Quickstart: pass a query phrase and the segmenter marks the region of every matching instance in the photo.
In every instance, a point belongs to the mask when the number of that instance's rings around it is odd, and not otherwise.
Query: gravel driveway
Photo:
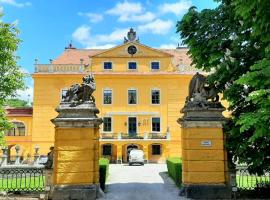
[[[165,164],[146,164],[143,166],[130,166],[126,165],[112,164],[109,168],[109,176],[107,184],[106,199],[111,200],[181,200],[186,199],[178,196],[179,190],[175,185],[173,181],[168,177],[166,173],[167,169]]]

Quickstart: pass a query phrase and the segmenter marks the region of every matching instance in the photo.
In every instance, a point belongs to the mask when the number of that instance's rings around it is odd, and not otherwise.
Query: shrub
[[[178,186],[180,186],[182,182],[182,162],[181,158],[171,157],[173,158],[168,158],[166,161],[168,172],[169,176],[173,179]]]
[[[99,161],[99,176],[100,186],[103,191],[105,190],[105,183],[108,176],[109,168],[109,159],[105,158],[100,158]]]

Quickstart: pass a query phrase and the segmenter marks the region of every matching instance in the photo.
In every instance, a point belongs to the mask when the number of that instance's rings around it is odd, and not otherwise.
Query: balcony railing
[[[78,64],[36,64],[35,67],[35,72],[38,73],[52,73],[57,72],[66,73],[75,72],[80,73],[78,72],[83,72],[85,68],[84,65]]]
[[[167,133],[151,133],[135,134],[131,134],[133,135],[126,133],[101,133],[100,135],[100,139],[103,140],[126,140],[130,139],[143,140],[170,140],[170,132],[165,132]]]

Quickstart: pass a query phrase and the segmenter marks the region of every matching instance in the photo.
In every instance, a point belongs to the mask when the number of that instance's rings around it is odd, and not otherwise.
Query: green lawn
[[[21,190],[30,191],[36,191],[44,190],[45,184],[45,176],[38,176],[36,177],[32,177],[18,178],[0,179],[0,190],[3,191],[23,191]]]

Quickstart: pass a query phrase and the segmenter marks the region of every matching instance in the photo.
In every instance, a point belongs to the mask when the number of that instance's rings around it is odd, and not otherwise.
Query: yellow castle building
[[[15,109],[6,109],[9,120],[13,122],[15,126],[12,130],[7,131],[7,142],[12,153],[14,144],[20,144],[24,157],[28,154],[33,155],[35,146],[39,145],[41,154],[46,155],[54,142],[54,126],[50,120],[57,116],[55,109],[59,104],[68,88],[74,83],[81,83],[82,77],[90,73],[94,75],[97,89],[94,93],[97,107],[100,111],[99,117],[103,117],[103,123],[100,128],[100,157],[109,157],[112,162],[127,162],[130,149],[134,148],[143,149],[145,156],[145,160],[149,162],[164,162],[168,156],[181,157],[181,130],[177,120],[180,115],[180,110],[183,106],[188,92],[188,83],[196,71],[191,65],[191,61],[187,54],[187,48],[165,49],[158,49],[141,44],[136,37],[136,32],[130,29],[124,43],[112,48],[104,50],[96,49],[76,49],[70,44],[61,55],[47,64],[35,63],[35,71],[32,75],[34,82],[34,91],[33,108]]]

